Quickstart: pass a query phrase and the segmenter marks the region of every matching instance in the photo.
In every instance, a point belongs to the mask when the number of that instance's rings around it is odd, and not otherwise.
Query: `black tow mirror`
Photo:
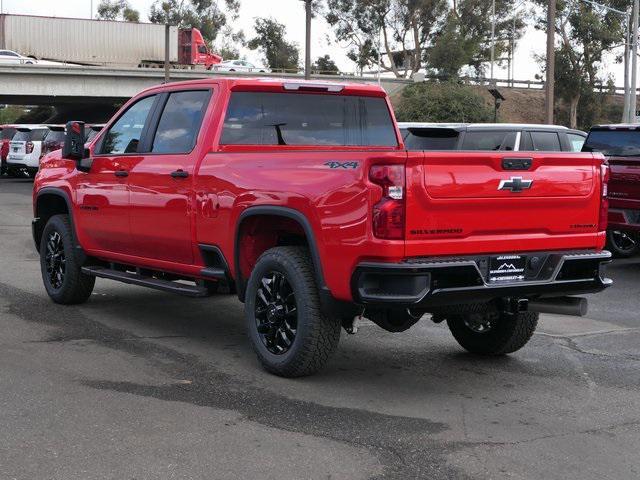
[[[88,172],[91,167],[91,162],[89,158],[89,154],[88,149],[85,149],[86,136],[85,135],[85,126],[84,122],[76,121],[71,121],[66,123],[65,132],[65,140],[62,151],[62,158],[75,161],[76,163],[76,168],[80,171]]]

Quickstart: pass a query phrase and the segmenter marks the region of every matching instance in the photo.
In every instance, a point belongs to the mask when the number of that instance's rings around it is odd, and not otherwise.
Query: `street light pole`
[[[635,123],[637,107],[637,71],[638,67],[637,63],[638,47],[638,35],[640,2],[639,0],[634,0],[632,15],[632,56],[631,75],[629,117],[630,123]]]
[[[546,124],[554,124],[554,109],[555,65],[555,26],[556,4],[556,0],[549,0],[548,4],[547,19],[547,45],[546,68],[546,93],[545,98]]]
[[[306,35],[305,58],[305,79],[311,79],[311,25],[312,13],[311,4],[312,0],[305,0],[306,22]]]
[[[624,102],[622,119],[622,123],[629,122],[630,116],[630,105],[631,97],[629,73],[630,73],[630,60],[631,48],[630,44],[631,38],[631,19],[628,14],[625,19],[626,34],[624,56]]]
[[[494,82],[494,74],[495,52],[495,35],[496,17],[495,0],[492,0],[492,9],[491,32],[491,44],[490,57],[491,55],[490,64],[490,83],[493,84]]]

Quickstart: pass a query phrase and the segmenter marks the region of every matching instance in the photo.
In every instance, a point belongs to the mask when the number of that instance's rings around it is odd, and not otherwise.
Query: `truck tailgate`
[[[640,160],[637,158],[613,157],[609,157],[608,160],[611,170],[611,176],[609,184],[609,196],[612,208],[635,209],[640,209]]]
[[[601,200],[600,164],[603,158],[590,154],[525,152],[425,152],[415,152],[409,156],[407,173],[406,254],[410,256],[551,250],[574,248],[601,248],[603,236],[598,230],[599,209]]]

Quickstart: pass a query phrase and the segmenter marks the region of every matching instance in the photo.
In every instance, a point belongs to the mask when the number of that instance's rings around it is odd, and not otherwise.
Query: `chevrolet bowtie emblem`
[[[531,188],[534,180],[525,180],[521,177],[512,177],[508,180],[501,180],[499,185],[498,190],[509,190],[512,192],[522,192],[523,190]]]

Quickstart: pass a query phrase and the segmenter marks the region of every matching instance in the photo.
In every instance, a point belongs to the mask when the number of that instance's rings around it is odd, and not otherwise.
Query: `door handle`
[[[170,173],[170,175],[174,178],[186,178],[189,176],[188,172],[185,171],[181,169],[179,169]]]
[[[114,172],[114,175],[117,177],[126,177],[129,175],[128,171],[124,170],[118,170]]]
[[[502,168],[505,170],[529,170],[532,166],[532,158],[504,158],[502,161]]]

